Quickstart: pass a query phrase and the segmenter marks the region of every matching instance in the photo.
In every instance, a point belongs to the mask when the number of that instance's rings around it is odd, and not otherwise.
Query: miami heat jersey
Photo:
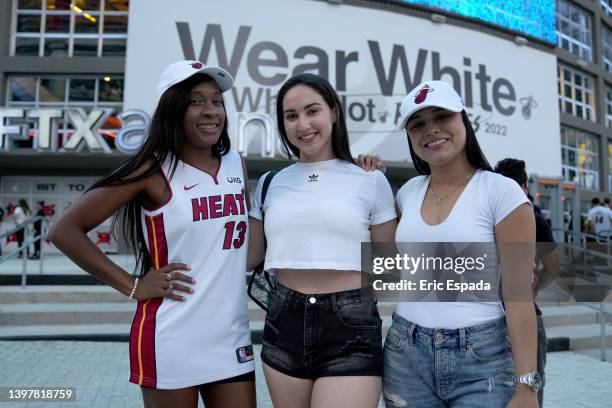
[[[246,261],[248,217],[245,194],[245,183],[241,159],[237,152],[232,151],[222,157],[217,173],[213,176],[180,161],[171,178],[169,161],[161,167],[171,189],[171,199],[156,210],[141,209],[143,233],[155,270],[175,261],[189,265],[191,270],[182,272],[195,278],[194,294],[177,292],[187,299],[181,302],[166,298],[161,298],[139,301],[130,333],[131,382],[150,388],[165,389],[183,388],[237,376],[254,370],[246,296]]]

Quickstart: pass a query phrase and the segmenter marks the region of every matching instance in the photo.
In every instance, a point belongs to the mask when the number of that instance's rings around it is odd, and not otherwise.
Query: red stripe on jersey
[[[138,384],[139,382],[140,371],[139,358],[138,346],[139,338],[139,330],[142,317],[144,301],[138,301],[137,308],[133,320],[130,332],[129,341],[130,365],[130,382]]]
[[[156,388],[157,377],[156,372],[155,343],[155,336],[156,314],[164,298],[156,298],[139,302],[130,337],[130,356],[132,365],[130,381],[146,387]],[[145,216],[149,246],[149,250],[155,270],[167,265],[168,253],[162,213],[152,217]]]

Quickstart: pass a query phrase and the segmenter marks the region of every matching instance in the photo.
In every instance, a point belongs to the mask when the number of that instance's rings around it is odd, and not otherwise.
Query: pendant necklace
[[[442,201],[442,200],[447,198],[461,188],[465,186],[471,177],[474,173],[475,172],[470,172],[467,176],[458,187],[455,188],[448,193],[443,196],[439,196],[434,190],[432,185],[430,183],[429,187],[433,196],[432,198],[433,202],[433,206],[440,206]]]

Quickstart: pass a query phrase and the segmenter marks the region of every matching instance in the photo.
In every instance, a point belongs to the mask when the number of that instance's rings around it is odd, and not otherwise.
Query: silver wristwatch
[[[541,375],[537,371],[533,371],[519,376],[512,376],[512,380],[514,384],[523,384],[529,386],[533,391],[537,392],[542,388],[543,384]]]

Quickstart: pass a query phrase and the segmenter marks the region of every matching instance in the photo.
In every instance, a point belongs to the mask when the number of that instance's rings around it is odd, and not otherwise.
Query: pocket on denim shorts
[[[357,303],[355,304],[343,305],[337,308],[337,316],[339,321],[344,325],[351,328],[368,329],[377,329],[381,321],[381,320],[375,303]]]
[[[484,341],[470,344],[468,346],[468,351],[477,361],[490,362],[506,358],[512,355],[509,346],[509,342],[506,336],[489,339]]]
[[[266,315],[266,319],[275,320],[280,314],[283,308],[284,304],[284,299],[274,292],[273,292],[268,295],[268,310]]]
[[[384,348],[394,351],[403,351],[401,344],[402,339],[400,333],[396,327],[392,324],[387,333],[384,344]]]

